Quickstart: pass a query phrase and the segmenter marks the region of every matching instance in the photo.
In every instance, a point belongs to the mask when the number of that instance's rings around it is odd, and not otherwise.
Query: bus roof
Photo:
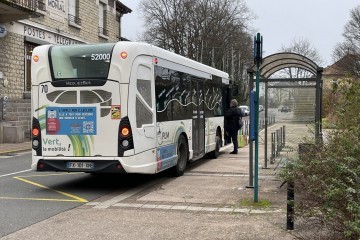
[[[162,58],[168,61],[176,63],[181,65],[208,73],[225,79],[229,79],[229,77],[228,73],[219,70],[198,62],[182,56],[155,46],[147,43],[141,42],[131,42],[125,41],[123,42],[118,42],[122,47],[127,48],[151,48],[154,57],[157,57]]]

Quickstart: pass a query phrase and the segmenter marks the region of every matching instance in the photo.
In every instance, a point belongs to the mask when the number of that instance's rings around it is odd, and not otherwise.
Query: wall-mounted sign
[[[26,36],[34,38],[43,41],[45,41],[51,44],[69,45],[70,44],[77,44],[82,43],[76,40],[65,37],[64,36],[53,33],[51,33],[47,31],[33,27],[31,26],[25,25],[23,26],[24,30],[24,36]]]
[[[5,26],[6,25],[0,25],[0,38],[5,37],[7,34],[7,30]]]
[[[48,44],[61,45],[67,45],[74,44],[87,43],[81,39],[74,36],[70,36],[69,34],[60,34],[53,30],[52,31],[48,28],[32,23],[30,24],[18,22],[14,22],[13,24],[7,24],[9,23],[4,24],[6,27],[8,32],[15,33],[21,35],[25,37],[25,41],[33,42],[40,45]]]
[[[62,0],[47,0],[46,3],[47,9],[49,13],[49,17],[60,22],[64,22],[64,20],[67,16],[67,9],[66,2],[68,1]]]

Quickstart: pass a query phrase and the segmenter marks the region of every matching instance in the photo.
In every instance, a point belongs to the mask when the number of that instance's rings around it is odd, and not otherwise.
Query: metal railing
[[[70,14],[69,13],[68,18],[69,23],[74,23],[80,26],[81,26],[81,20],[80,18]]]
[[[28,9],[32,11],[36,11],[37,7],[37,0],[5,0],[5,3],[10,3],[11,6],[17,8],[21,7],[24,8]]]
[[[100,27],[98,28],[99,30],[99,34],[103,35],[108,37],[109,35],[109,31],[106,29]]]

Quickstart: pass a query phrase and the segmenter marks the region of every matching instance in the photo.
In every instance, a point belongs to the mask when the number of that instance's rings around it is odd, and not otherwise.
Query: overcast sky
[[[262,0],[245,0],[246,4],[257,17],[251,25],[255,30],[263,35],[265,56],[279,52],[282,46],[289,46],[293,39],[300,38],[307,40],[318,50],[324,62],[324,67],[333,63],[332,56],[333,50],[337,43],[341,42],[343,39],[342,35],[344,26],[350,19],[350,10],[360,4],[360,0]],[[125,15],[122,19],[122,36],[133,41],[137,40],[139,35],[142,33],[144,24],[138,9],[138,5],[141,0],[121,0],[121,2],[133,10],[133,12]]]

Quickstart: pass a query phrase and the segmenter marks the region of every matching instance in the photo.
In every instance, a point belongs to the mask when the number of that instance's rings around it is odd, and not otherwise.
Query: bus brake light
[[[33,128],[32,130],[32,134],[35,138],[36,137],[39,135],[39,129],[37,128]]]

